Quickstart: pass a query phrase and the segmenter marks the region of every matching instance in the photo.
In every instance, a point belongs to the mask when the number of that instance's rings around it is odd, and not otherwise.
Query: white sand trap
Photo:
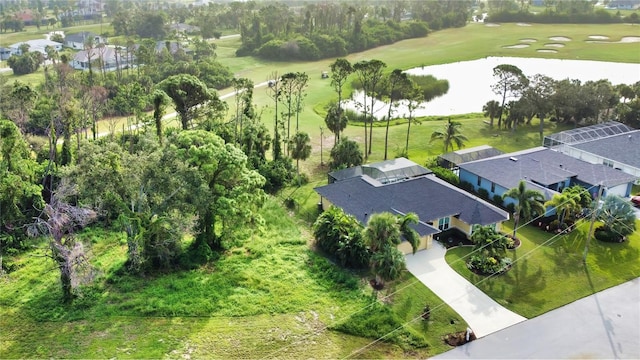
[[[587,38],[594,40],[608,40],[609,38],[608,36],[598,35],[591,35]]]
[[[587,43],[611,44],[628,43],[635,43],[640,42],[640,37],[636,36],[626,36],[628,37],[623,37],[618,41],[617,42],[601,40],[586,40]]]
[[[548,43],[543,45],[546,47],[553,47],[560,48],[565,47],[565,44],[559,43]]]
[[[629,36],[625,37],[622,37],[620,41],[618,42],[623,43],[631,43],[640,42],[640,36]]]
[[[525,39],[520,39],[520,42],[527,43],[533,43],[537,42],[537,40],[532,38],[523,38]]]
[[[499,27],[500,25],[501,24],[491,23],[485,23],[485,26],[492,27]]]
[[[561,36],[555,36],[553,37],[549,37],[550,40],[555,41],[562,41],[564,42],[571,41],[571,39],[567,37]]]
[[[536,52],[543,53],[557,53],[558,51],[554,49],[539,49],[535,51],[538,51]]]
[[[517,23],[517,26],[531,26],[531,24],[525,23]]]
[[[529,44],[515,44],[517,45],[503,46],[503,48],[510,49],[517,49],[526,48],[530,46]]]

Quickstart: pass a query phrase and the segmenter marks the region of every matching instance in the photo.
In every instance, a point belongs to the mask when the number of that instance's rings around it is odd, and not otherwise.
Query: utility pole
[[[324,130],[322,126],[320,126],[320,146],[321,164],[320,162],[321,167],[324,166],[323,159],[323,130]]]
[[[596,213],[599,206],[599,202],[603,192],[604,188],[602,184],[603,183],[600,183],[598,193],[594,202],[594,208],[592,212],[591,217],[590,225],[584,252],[583,257],[583,263],[586,263],[586,260],[589,248],[589,244],[591,239],[592,234],[594,225],[596,218]]]

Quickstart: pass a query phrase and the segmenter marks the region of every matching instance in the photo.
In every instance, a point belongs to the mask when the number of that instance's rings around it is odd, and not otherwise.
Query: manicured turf
[[[640,232],[636,231],[626,242],[619,244],[601,242],[593,238],[590,243],[587,261],[583,264],[583,255],[589,227],[588,221],[583,221],[579,227],[570,234],[555,236],[532,226],[526,226],[518,230],[518,237],[523,244],[510,254],[514,262],[512,269],[506,273],[491,278],[474,274],[466,268],[465,262],[472,248],[466,247],[450,249],[446,255],[446,261],[460,274],[505,307],[527,318],[534,317],[581,298],[640,276]],[[505,224],[505,231],[509,231],[509,225]],[[640,219],[636,224],[640,230]]]

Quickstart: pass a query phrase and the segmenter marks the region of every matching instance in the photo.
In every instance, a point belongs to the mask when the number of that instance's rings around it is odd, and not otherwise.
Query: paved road
[[[446,250],[440,243],[435,241],[430,249],[421,251],[415,254],[406,256],[407,269],[460,315],[468,324],[478,338],[485,336],[526,320],[526,318],[514,313],[500,305],[453,270],[446,262],[444,258]]]
[[[526,321],[436,356],[435,359],[496,359],[500,358],[523,359],[640,359],[640,277],[631,281],[584,298],[535,318]]]

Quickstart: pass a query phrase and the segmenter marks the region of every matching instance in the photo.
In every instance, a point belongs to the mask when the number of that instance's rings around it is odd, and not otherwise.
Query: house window
[[[612,161],[605,159],[604,158],[603,163],[604,165],[609,167],[613,167],[614,165]]]
[[[478,177],[477,182],[477,186],[481,186],[481,177]]]
[[[449,228],[450,217],[446,217],[444,218],[439,219],[439,223],[438,226],[439,230],[445,230]]]
[[[495,193],[495,183],[492,182],[491,185],[491,192],[494,193]]]

